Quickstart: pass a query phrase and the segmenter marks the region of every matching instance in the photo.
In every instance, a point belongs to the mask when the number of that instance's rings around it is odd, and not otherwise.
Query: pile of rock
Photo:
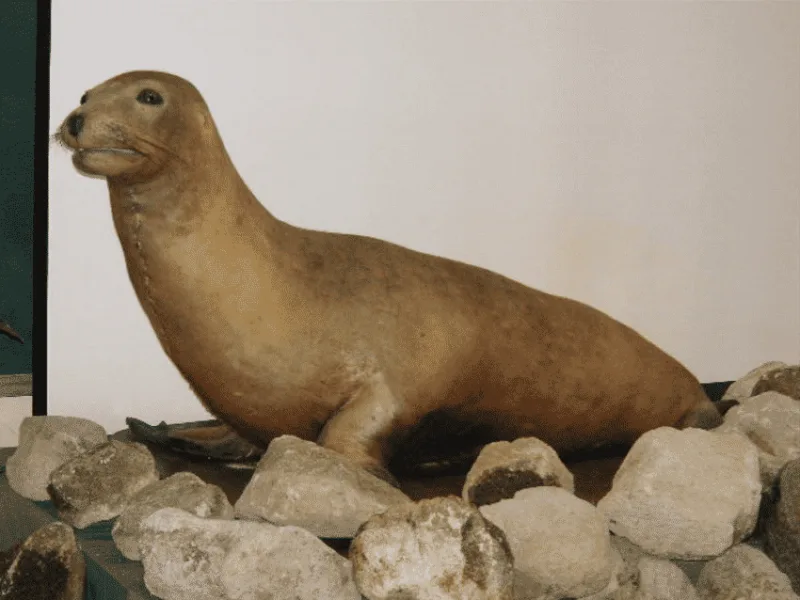
[[[8,478],[16,492],[33,499],[52,498],[63,521],[79,529],[100,520],[116,518],[112,533],[119,550],[128,558],[142,561],[148,590],[164,600],[219,600],[243,598],[358,600],[407,599],[654,600],[731,599],[799,600],[800,582],[800,367],[769,362],[730,386],[726,398],[738,402],[725,416],[725,424],[713,431],[660,428],[643,435],[631,448],[614,479],[611,491],[595,506],[574,496],[574,478],[551,448],[533,437],[488,445],[469,472],[461,495],[413,502],[400,491],[318,445],[286,435],[273,440],[241,497],[232,507],[221,490],[185,472],[160,480],[150,451],[138,444],[112,441],[85,420],[38,416],[23,423],[19,449],[8,463]],[[348,559],[340,555],[321,539],[351,539]]]

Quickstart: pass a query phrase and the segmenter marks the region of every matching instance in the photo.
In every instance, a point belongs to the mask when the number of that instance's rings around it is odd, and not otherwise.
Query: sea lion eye
[[[143,89],[137,96],[137,101],[143,104],[155,105],[159,105],[163,103],[163,97],[158,93],[152,90],[148,89]]]
[[[88,92],[82,95],[80,99],[80,104],[83,105],[87,101],[88,97]]]

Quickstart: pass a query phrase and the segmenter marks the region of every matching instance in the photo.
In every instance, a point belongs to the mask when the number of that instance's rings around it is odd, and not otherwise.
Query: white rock
[[[614,565],[607,519],[589,503],[576,497],[560,487],[548,486],[520,490],[513,498],[480,507],[481,513],[505,533],[513,555],[515,572],[514,593],[516,599],[558,599],[566,597],[579,597],[598,593],[609,585]]]
[[[511,553],[503,533],[494,525],[486,521],[474,507],[453,496],[424,500],[414,504],[394,506],[382,514],[373,517],[364,524],[352,542],[350,552],[356,583],[360,592],[369,600],[511,600],[513,573]]]
[[[781,468],[790,461],[800,457],[800,403],[791,397],[774,392],[766,392],[756,396],[740,399],[740,405],[730,409],[725,416],[723,424],[713,431],[720,433],[738,432],[746,436],[758,448],[761,468],[762,485],[766,488],[773,484]]]
[[[698,600],[697,592],[687,576],[679,567],[667,560],[644,556],[639,560],[638,567],[639,572],[638,595],[638,600]]]
[[[581,597],[580,600],[623,600],[633,599],[633,592],[621,589],[624,585],[630,585],[625,577],[625,563],[620,553],[612,546],[612,566],[610,579],[607,585],[604,589],[597,593]]]
[[[179,509],[165,508],[150,515],[143,523],[141,545],[145,585],[151,593],[166,600],[361,600],[352,579],[350,563],[307,531],[294,527],[278,527],[265,523],[200,518]]]
[[[610,518],[611,529],[615,534],[624,536],[649,553],[666,558],[701,559],[716,556],[751,533],[756,523],[761,496],[758,451],[750,441],[739,434],[723,434],[695,429],[680,430],[663,427],[646,433],[635,442],[614,478],[612,489],[598,504],[598,509]]]
[[[18,447],[6,463],[6,474],[9,484],[14,491],[26,498],[38,501],[50,500],[47,490],[51,473],[65,462],[83,454],[108,441],[107,433],[102,426],[87,419],[59,416],[36,416],[24,418],[20,426]]]
[[[483,448],[467,474],[461,498],[478,506],[495,503],[503,499],[512,498],[517,491],[530,487],[555,485],[574,493],[574,477],[560,459],[554,449],[537,438],[528,437],[515,440],[511,442],[503,441],[488,444]]]
[[[410,499],[399,490],[347,460],[337,453],[293,436],[284,435],[273,440],[261,460],[251,480],[235,505],[235,517],[250,520],[264,520],[277,525],[292,525],[304,528],[320,537],[331,538],[349,538],[354,536],[359,526],[372,516],[386,510],[389,506],[412,503]]]
[[[187,472],[178,472],[165,479],[152,483],[131,497],[129,502],[113,525],[112,536],[117,547],[123,555],[132,560],[140,560],[139,542],[141,535],[142,522],[151,514],[162,508],[179,508],[201,518],[233,519],[233,508],[224,493],[218,486],[207,484],[195,474]]]
[[[648,556],[644,551],[628,539],[614,534],[611,538],[611,543],[612,549],[619,553],[623,560],[624,564],[624,571],[621,575],[623,578],[620,583],[626,583],[634,580],[638,578],[638,564],[640,559],[644,556]]]
[[[724,400],[739,400],[750,396],[755,385],[763,376],[772,371],[781,368],[788,367],[786,363],[779,361],[769,361],[752,370],[729,386],[722,398]]]

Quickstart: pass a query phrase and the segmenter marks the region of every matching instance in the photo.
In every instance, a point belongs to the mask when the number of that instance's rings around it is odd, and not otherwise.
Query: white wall
[[[86,89],[124,70],[146,68],[171,71],[192,80],[206,96],[236,165],[255,193],[280,218],[308,227],[368,234],[497,270],[534,287],[586,301],[629,323],[684,362],[704,381],[732,379],[765,360],[800,361],[800,4],[796,3],[274,3],[264,2],[53,0],[51,123],[53,131]],[[161,351],[130,286],[112,226],[104,182],[76,175],[64,150],[51,151],[49,412],[92,417],[115,431],[129,414],[154,421],[200,419],[206,415]]]

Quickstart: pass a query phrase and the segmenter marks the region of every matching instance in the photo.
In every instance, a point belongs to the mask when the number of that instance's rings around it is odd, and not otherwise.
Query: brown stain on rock
[[[542,477],[533,471],[507,468],[494,468],[483,474],[476,484],[468,491],[469,501],[477,506],[492,504],[504,499],[512,498],[517,491],[527,488],[543,486],[558,486],[558,479],[554,476]]]
[[[6,571],[5,575],[0,578],[0,589],[11,590],[2,596],[3,600],[57,600],[63,597],[68,584],[69,572],[56,550],[52,550],[42,554],[28,549],[23,549],[12,560],[17,560],[12,572]],[[13,572],[13,579],[9,578]]]
[[[776,369],[764,375],[754,386],[751,395],[755,396],[768,391],[773,391],[793,398],[800,401],[800,365],[789,367]]]

